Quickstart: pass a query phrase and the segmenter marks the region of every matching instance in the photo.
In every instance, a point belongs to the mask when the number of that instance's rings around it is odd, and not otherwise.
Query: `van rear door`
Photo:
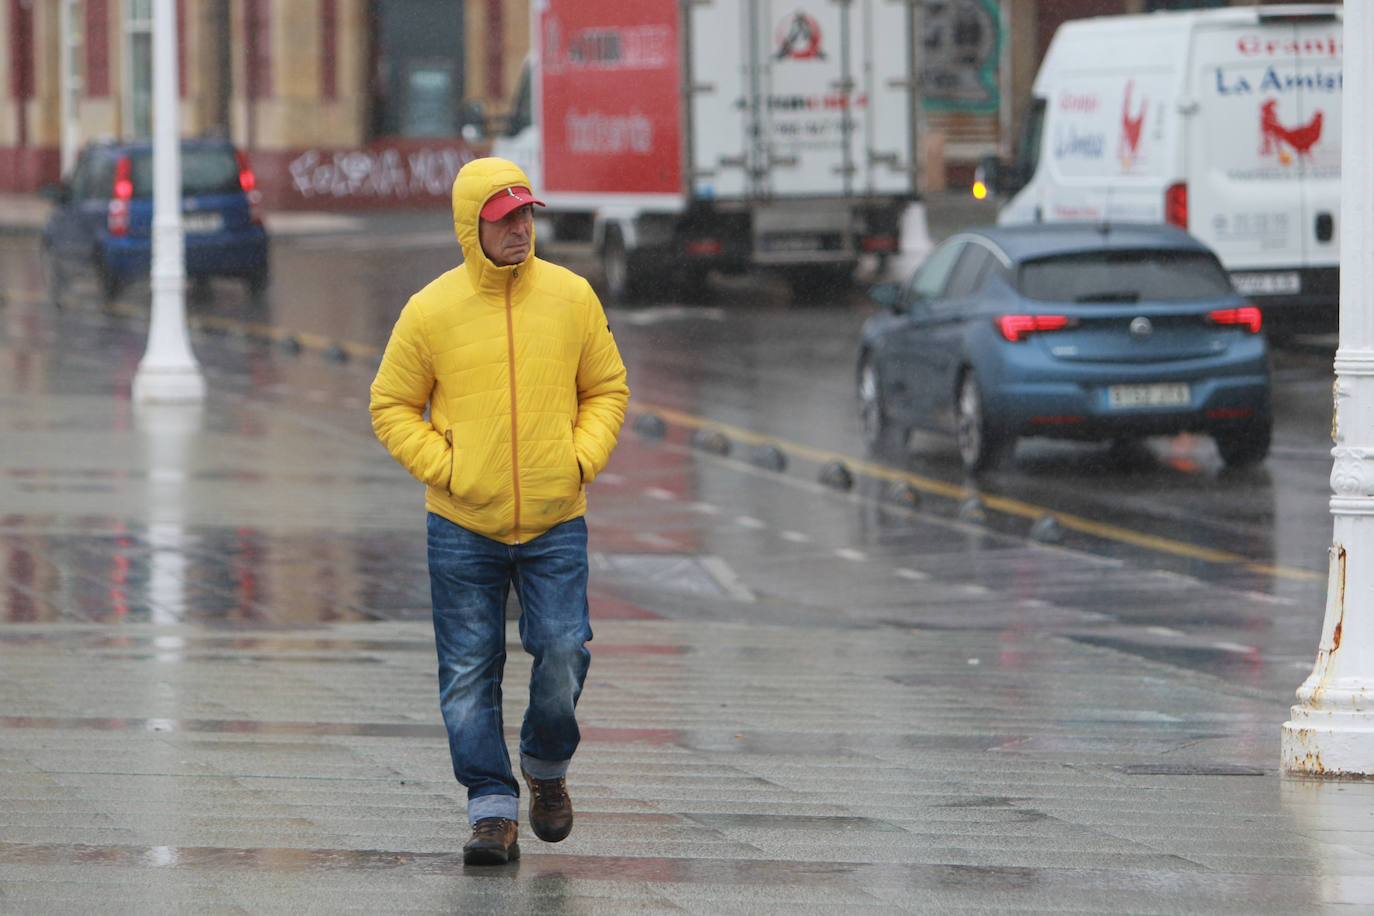
[[[1240,291],[1262,303],[1287,304],[1319,296],[1338,268],[1342,77],[1341,68],[1342,30],[1336,14],[1259,15],[1251,23],[1200,24],[1195,36],[1190,74],[1192,99],[1197,101],[1188,125],[1188,229],[1217,251]]]
[[[1176,179],[1180,166],[1177,107],[1183,76],[1182,30],[1178,16],[1096,17],[1064,23],[1058,30],[1037,77],[1017,165],[1028,185],[1004,207],[998,222],[1101,220],[1125,222],[1160,222],[1165,220],[1165,186]]]

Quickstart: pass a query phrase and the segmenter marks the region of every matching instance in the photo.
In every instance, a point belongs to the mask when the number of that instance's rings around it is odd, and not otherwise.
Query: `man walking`
[[[532,214],[536,201],[525,173],[507,160],[483,157],[462,167],[452,187],[453,214],[465,260],[411,297],[395,324],[371,389],[371,422],[380,441],[411,474],[426,484],[427,544],[441,705],[456,779],[467,788],[472,837],[463,849],[466,864],[502,864],[519,856],[517,823],[520,792],[503,735],[501,679],[506,658],[505,605],[512,586],[520,600],[520,641],[532,658],[529,697],[518,744],[522,776],[531,793],[529,822],[537,837],[552,843],[567,837],[574,817],[564,778],[580,737],[574,712],[589,664],[588,572],[585,486],[603,470],[616,444],[629,394],[624,366],[598,299],[585,278],[534,256]]]

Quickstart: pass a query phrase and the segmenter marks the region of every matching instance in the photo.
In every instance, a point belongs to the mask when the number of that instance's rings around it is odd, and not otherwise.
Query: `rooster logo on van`
[[[780,22],[776,31],[778,41],[775,59],[810,60],[825,60],[825,55],[820,46],[822,36],[820,26],[816,19],[803,12],[799,11]]]
[[[1129,172],[1139,157],[1139,144],[1147,107],[1148,99],[1142,99],[1136,112],[1132,113],[1132,96],[1135,80],[1128,80],[1125,86],[1121,117],[1122,132],[1119,147],[1119,154],[1123,170]]]
[[[1294,153],[1301,159],[1308,159],[1313,146],[1321,137],[1324,116],[1322,111],[1316,111],[1307,123],[1288,128],[1280,122],[1276,109],[1278,100],[1270,99],[1260,105],[1261,156],[1276,156],[1283,165],[1292,163]]]

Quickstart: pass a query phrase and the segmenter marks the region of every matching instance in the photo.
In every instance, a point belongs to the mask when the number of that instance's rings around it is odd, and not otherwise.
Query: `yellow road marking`
[[[1153,535],[1116,525],[1100,522],[1073,514],[1048,509],[1008,497],[984,493],[978,490],[840,454],[761,435],[748,430],[709,420],[676,409],[635,402],[633,407],[641,412],[656,414],[665,419],[693,429],[707,428],[720,431],[740,441],[756,445],[769,445],[820,463],[840,461],[855,470],[882,481],[905,483],[921,492],[956,499],[978,498],[989,509],[1034,520],[1047,516],[1054,517],[1063,527],[1099,538],[1155,551],[1216,564],[1244,564],[1251,570],[1278,578],[1302,581],[1317,581],[1325,578],[1326,574],[1301,568],[1261,563],[1243,555]]]

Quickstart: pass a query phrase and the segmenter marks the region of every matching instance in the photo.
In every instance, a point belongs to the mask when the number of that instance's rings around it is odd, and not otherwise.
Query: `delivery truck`
[[[1000,222],[1081,220],[1170,222],[1184,228],[1210,246],[1229,270],[1237,289],[1261,307],[1266,324],[1275,330],[1334,329],[1337,317],[1340,226],[1342,67],[1342,8],[1337,4],[1289,4],[1090,18],[1065,22],[1055,33],[1034,82],[1022,140],[1013,162],[984,161],[980,177],[1011,198],[999,211]]]
[[[531,53],[507,133],[493,144],[492,153],[514,160],[527,171],[547,209],[541,212],[557,238],[591,241],[603,262],[607,294],[617,300],[651,289],[697,292],[708,272],[776,268],[800,291],[849,277],[862,256],[897,253],[902,213],[917,190],[913,68],[916,0],[634,0],[533,0]]]

